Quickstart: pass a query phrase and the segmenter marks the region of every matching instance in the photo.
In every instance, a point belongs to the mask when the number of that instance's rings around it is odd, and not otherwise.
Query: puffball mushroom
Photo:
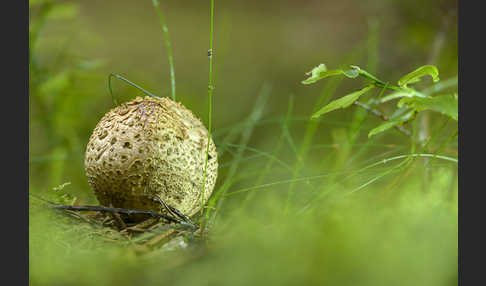
[[[166,98],[138,97],[111,110],[102,117],[90,137],[85,156],[85,168],[88,181],[101,205],[130,209],[138,209],[158,211],[166,211],[154,198],[158,198],[187,216],[191,216],[198,212],[210,197],[216,181],[218,167],[216,147],[210,137],[206,179],[203,195],[204,168],[208,139],[208,131],[197,117],[181,104]],[[144,215],[132,215],[128,218],[136,222],[148,217]]]

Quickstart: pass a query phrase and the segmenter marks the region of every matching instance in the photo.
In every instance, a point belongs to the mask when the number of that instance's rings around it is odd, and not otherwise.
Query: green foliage
[[[320,64],[309,72],[306,74],[311,76],[302,82],[304,84],[310,84],[327,77],[339,75],[344,75],[350,78],[354,78],[358,76],[359,74],[358,70],[353,68],[352,68],[348,70],[337,69],[333,70],[327,70],[327,68],[325,64]]]
[[[77,199],[76,197],[70,194],[63,191],[65,187],[71,184],[71,182],[67,182],[53,188],[53,190],[56,194],[54,203],[69,205],[73,205]]]
[[[106,76],[100,76],[99,69],[104,67],[105,61],[98,59],[87,59],[76,54],[76,50],[70,49],[71,37],[55,38],[60,44],[56,44],[56,49],[44,49],[48,41],[41,35],[48,22],[57,25],[76,25],[79,3],[60,1],[31,1],[29,7],[30,16],[29,35],[29,93],[31,136],[36,139],[29,142],[30,148],[31,162],[35,161],[40,162],[31,166],[31,175],[42,180],[33,181],[34,186],[40,187],[49,190],[54,186],[60,184],[69,169],[73,168],[72,164],[66,164],[68,158],[82,154],[85,148],[84,139],[91,130],[80,117],[85,119],[96,111],[91,102],[93,98],[102,94],[98,88],[100,80]],[[76,177],[85,180],[82,172]],[[77,181],[73,177],[68,180]],[[58,36],[55,32],[51,37]]]
[[[320,117],[321,115],[340,108],[345,108],[351,105],[356,101],[364,94],[370,90],[374,88],[374,87],[375,86],[371,85],[360,90],[356,91],[330,103],[319,110],[312,115],[312,119],[314,119]]]
[[[430,65],[426,65],[421,67],[420,67],[412,72],[403,76],[398,82],[398,85],[405,88],[407,87],[407,84],[419,82],[421,78],[422,77],[426,75],[430,75],[432,78],[434,82],[440,81],[439,80],[438,73],[439,75],[438,69],[434,66]]]
[[[413,111],[408,111],[408,112],[398,117],[384,123],[383,123],[377,127],[376,127],[369,132],[368,137],[370,137],[377,134],[387,130],[393,127],[404,123],[411,119],[413,117],[414,113]]]
[[[371,130],[368,135],[370,137],[394,127],[407,123],[414,119],[417,113],[428,110],[438,112],[458,121],[458,103],[457,94],[452,95],[448,94],[444,95],[432,96],[417,91],[412,88],[408,87],[408,84],[418,83],[422,77],[428,75],[432,77],[434,83],[439,81],[438,70],[435,66],[429,65],[422,66],[411,72],[401,77],[398,82],[398,86],[391,85],[380,80],[375,76],[357,66],[352,64],[348,70],[338,69],[329,71],[323,63],[307,73],[310,77],[301,82],[304,84],[310,84],[327,77],[340,75],[344,75],[349,78],[355,78],[359,76],[371,81],[371,84],[362,89],[345,96],[339,99],[332,101],[313,114],[310,118],[315,119],[327,113],[340,108],[345,108],[350,106],[360,98],[364,94],[374,88],[382,88],[383,90],[377,98],[373,98],[371,102],[380,103],[384,103],[393,99],[402,98],[397,104],[397,108],[407,110],[400,117],[394,118],[390,121],[386,122]],[[382,97],[383,93],[387,90],[395,90],[392,94]],[[433,90],[433,87],[428,88]]]
[[[443,114],[457,121],[458,119],[458,99],[457,94],[447,94],[431,97],[421,97],[417,96],[411,97],[405,97],[400,100],[397,104],[397,108],[407,107],[418,112],[426,110],[430,110],[438,112]]]

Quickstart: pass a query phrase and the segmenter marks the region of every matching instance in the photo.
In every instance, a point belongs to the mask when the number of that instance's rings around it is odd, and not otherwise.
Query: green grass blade
[[[170,40],[169,37],[167,25],[166,25],[164,16],[160,7],[159,2],[158,0],[153,0],[153,5],[159,18],[160,24],[161,27],[164,35],[164,39],[167,51],[169,63],[170,70],[171,90],[172,100],[176,101],[176,93],[175,74],[174,67],[173,58]]]
[[[254,185],[260,185],[265,177],[278,159],[277,155],[282,147],[284,140],[283,140],[286,135],[285,131],[289,129],[287,128],[293,111],[293,106],[294,98],[292,95],[289,100],[288,109],[285,117],[282,123],[282,130],[277,143],[272,153],[273,157],[268,160],[267,163],[262,171],[259,175]],[[250,192],[243,200],[239,207],[240,213],[254,196],[255,192]]]
[[[233,183],[233,179],[239,167],[241,159],[243,158],[244,149],[247,145],[252,134],[255,126],[262,116],[268,98],[270,94],[271,88],[270,84],[265,83],[257,99],[253,110],[249,117],[250,124],[244,131],[241,136],[239,144],[240,146],[235,156],[235,163],[230,168],[226,176],[223,184],[213,195],[208,203],[208,207],[204,219],[204,223],[209,223],[214,222],[221,207],[224,201],[224,196],[232,184]],[[211,212],[214,207],[214,213],[211,217]]]

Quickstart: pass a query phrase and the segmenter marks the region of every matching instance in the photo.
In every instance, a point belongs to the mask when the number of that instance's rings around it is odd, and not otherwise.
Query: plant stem
[[[213,82],[213,54],[214,32],[214,0],[211,0],[210,5],[210,49],[208,50],[209,66],[208,94],[208,133],[206,153],[204,166],[203,179],[203,187],[201,195],[201,215],[203,215],[204,209],[203,207],[207,173],[207,167],[209,151],[210,142],[212,135],[212,100],[214,87]]]
[[[366,110],[377,117],[385,121],[388,121],[389,119],[388,117],[379,111],[375,109],[374,109],[367,105],[358,101],[355,101],[354,104]],[[406,129],[402,126],[398,125],[395,126],[395,128],[403,134],[409,137],[411,137],[411,135],[410,131]]]
[[[164,34],[164,38],[167,50],[168,57],[170,69],[171,89],[172,98],[175,102],[176,98],[176,93],[175,76],[173,60],[172,51],[170,42],[169,38],[168,29],[161,9],[158,0],[153,0],[153,4],[157,14],[159,18],[161,27]]]
[[[385,83],[381,81],[375,81],[374,84],[378,87],[383,87],[384,89],[388,89],[398,91],[404,91],[404,89],[396,86],[390,85],[387,83]]]

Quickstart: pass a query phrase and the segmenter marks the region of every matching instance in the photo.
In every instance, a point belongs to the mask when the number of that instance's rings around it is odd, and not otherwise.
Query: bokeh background
[[[297,178],[343,172],[329,179],[279,183],[247,198],[244,194],[227,197],[221,211],[221,221],[214,232],[217,250],[193,250],[204,254],[166,270],[159,268],[168,259],[164,253],[143,263],[116,247],[96,241],[78,245],[80,229],[67,236],[63,227],[51,226],[48,219],[31,210],[30,267],[32,283],[42,285],[98,282],[109,285],[121,285],[125,283],[235,285],[300,283],[342,285],[457,285],[457,163],[420,160],[412,167],[376,180],[351,199],[323,199],[318,189],[336,193],[352,190],[380,176],[382,170],[370,170],[350,178],[343,174],[383,159],[409,153],[410,140],[394,130],[369,139],[366,134],[381,121],[354,107],[333,112],[312,123],[309,116],[328,101],[355,90],[364,84],[359,80],[321,81],[312,85],[301,84],[306,72],[323,62],[331,69],[352,64],[362,67],[385,80],[395,82],[403,75],[424,64],[437,65],[441,80],[457,77],[457,1],[346,0],[338,1],[215,1],[215,79],[213,123],[220,167],[217,189],[228,182],[228,193],[259,184],[269,184]],[[71,183],[66,189],[81,204],[97,204],[84,173],[84,152],[90,135],[99,120],[113,105],[108,89],[108,74],[118,73],[159,96],[170,96],[169,68],[161,27],[151,1],[105,0],[62,1],[30,0],[30,9],[30,138],[29,179],[30,191],[48,198],[53,196],[52,188],[67,182]],[[208,97],[209,1],[186,0],[182,1],[161,1],[173,50],[178,100],[195,113],[207,126]],[[431,112],[416,127],[427,136],[434,136],[428,151],[457,158],[457,138],[448,140],[458,124]],[[290,184],[294,184],[295,202],[290,213],[298,213],[309,201],[318,197],[320,203],[312,215],[281,218],[281,212]],[[116,79],[112,88],[120,101],[127,101],[142,93]],[[257,176],[270,160],[275,161],[264,177]],[[381,106],[384,114],[394,109],[392,104]],[[244,200],[245,208],[235,216],[234,211]],[[54,238],[46,236],[46,230],[59,235]],[[98,265],[109,265],[102,274]],[[308,142],[308,152],[301,152]],[[175,254],[171,261],[181,258]]]

